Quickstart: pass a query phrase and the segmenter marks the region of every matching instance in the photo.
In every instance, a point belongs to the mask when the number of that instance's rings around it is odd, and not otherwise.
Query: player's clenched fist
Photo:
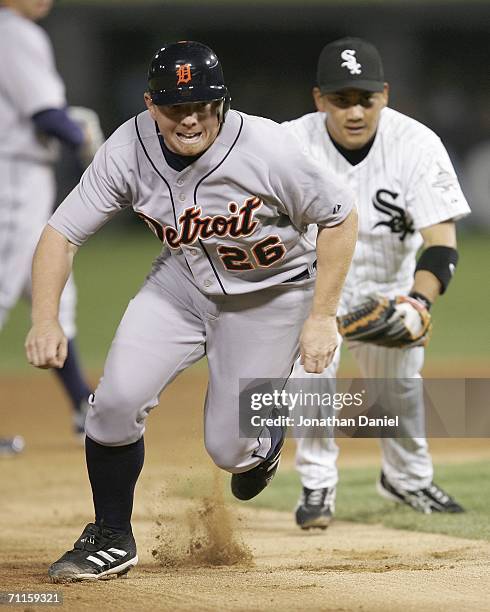
[[[59,323],[55,320],[48,320],[33,325],[26,338],[25,344],[26,354],[29,363],[40,368],[48,368],[53,367],[62,368],[67,356],[67,340]]]
[[[310,315],[304,324],[300,339],[301,362],[306,372],[320,374],[331,363],[338,345],[338,337],[336,320],[334,316],[323,316],[321,317]]]

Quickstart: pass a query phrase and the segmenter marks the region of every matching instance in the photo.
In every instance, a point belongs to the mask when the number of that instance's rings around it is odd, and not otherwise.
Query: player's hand
[[[78,106],[70,106],[67,110],[69,116],[82,130],[84,134],[84,140],[78,152],[81,163],[84,169],[90,164],[97,150],[101,147],[105,140],[98,115],[95,111],[89,108]]]
[[[391,299],[381,295],[375,295],[369,297],[363,302],[354,307],[353,311],[338,317],[339,333],[349,341],[370,343],[389,348],[407,348],[427,345],[430,337],[432,326],[430,313],[424,304],[410,296],[397,296]]]
[[[399,296],[395,309],[396,314],[403,320],[405,326],[413,337],[419,337],[425,330],[426,326],[423,314],[430,317],[424,304],[415,299],[408,296]]]
[[[26,338],[25,345],[26,355],[29,363],[37,367],[45,369],[53,367],[58,368],[62,368],[67,356],[68,342],[58,321],[54,320],[47,320],[33,325]]]
[[[335,316],[319,316],[310,315],[304,324],[300,339],[300,361],[307,373],[322,373],[325,368],[331,363],[338,345],[338,338],[337,325]]]

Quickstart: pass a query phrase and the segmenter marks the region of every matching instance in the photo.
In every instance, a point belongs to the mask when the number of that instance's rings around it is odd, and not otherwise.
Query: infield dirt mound
[[[251,567],[253,563],[252,550],[243,542],[238,530],[239,522],[236,509],[224,501],[223,490],[224,485],[222,476],[216,468],[213,473],[213,485],[209,495],[200,498],[198,491],[196,499],[190,500],[162,498],[160,507],[168,508],[166,512],[160,514],[156,520],[155,540],[156,544],[151,553],[155,560],[164,568],[220,566],[232,566]]]
[[[57,387],[46,373],[27,379],[2,379],[0,414],[3,433],[21,433],[27,440],[26,452],[13,459],[0,462],[0,591],[58,591],[64,595],[64,609],[74,612],[95,610],[103,612],[178,610],[208,611],[248,610],[285,611],[302,610],[385,612],[487,611],[490,594],[488,587],[490,544],[483,542],[387,529],[379,526],[334,522],[327,532],[304,533],[295,526],[292,514],[257,510],[246,504],[223,503],[222,486],[229,486],[226,474],[221,484],[214,479],[215,469],[204,451],[202,439],[202,407],[207,379],[196,369],[179,378],[164,394],[164,405],[150,416],[146,438],[148,450],[144,470],[137,486],[133,526],[141,563],[123,579],[88,584],[54,585],[47,581],[47,567],[75,542],[86,523],[92,520],[92,502],[81,445],[72,437],[69,412]],[[352,440],[344,452],[345,460],[362,464],[380,461],[376,441]],[[463,441],[443,442],[447,452],[460,447],[460,459],[465,451]],[[471,458],[479,448],[480,456],[488,456],[488,446],[471,441]],[[289,447],[283,467],[290,464],[292,455]],[[173,543],[175,553],[164,552]]]

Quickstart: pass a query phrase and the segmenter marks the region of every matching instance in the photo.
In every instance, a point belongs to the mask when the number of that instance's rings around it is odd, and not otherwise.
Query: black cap
[[[323,48],[318,61],[317,76],[317,84],[323,94],[349,88],[354,88],[367,91],[380,92],[384,90],[384,75],[382,61],[378,51],[375,46],[368,42],[359,38],[347,37],[328,44]]]

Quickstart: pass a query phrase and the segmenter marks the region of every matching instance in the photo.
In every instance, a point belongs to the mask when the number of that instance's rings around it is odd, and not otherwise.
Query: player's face
[[[317,110],[327,113],[327,128],[333,139],[344,148],[352,150],[361,148],[373,137],[376,131],[381,111],[388,103],[388,85],[385,84],[383,92],[372,92],[355,89],[347,89],[332,93],[322,94],[318,88],[313,89],[313,94]]]
[[[6,0],[5,5],[8,6],[18,12],[25,17],[33,21],[36,21],[43,18],[50,12],[54,0]]]
[[[185,156],[193,156],[202,153],[214,142],[218,134],[220,125],[218,116],[218,112],[222,101],[202,102],[163,106],[158,106],[153,104],[149,95],[145,93],[145,102],[152,117],[157,124],[160,132],[168,148],[175,153]]]

